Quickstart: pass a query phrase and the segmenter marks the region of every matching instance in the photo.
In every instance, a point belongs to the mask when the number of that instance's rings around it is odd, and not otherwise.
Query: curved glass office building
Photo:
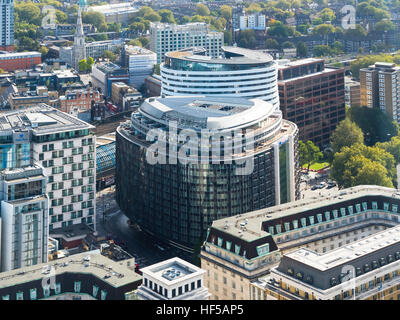
[[[252,50],[235,47],[222,47],[224,55],[219,58],[213,58],[205,55],[205,49],[189,49],[166,53],[165,62],[161,64],[160,70],[162,81],[162,85],[161,94],[167,96],[181,96],[196,95],[236,97],[240,97],[250,99],[258,98],[271,103],[278,111],[279,107],[279,100],[277,82],[277,66],[272,57],[268,54]]]
[[[138,110],[132,113],[131,120],[119,125],[116,134],[116,198],[120,207],[130,219],[137,223],[142,229],[171,244],[183,248],[191,249],[204,238],[205,232],[214,220],[294,200],[299,198],[299,169],[297,145],[298,141],[298,130],[295,124],[283,119],[280,111],[275,109],[273,105],[259,99],[250,99],[194,96],[182,97],[150,98],[144,101]]]

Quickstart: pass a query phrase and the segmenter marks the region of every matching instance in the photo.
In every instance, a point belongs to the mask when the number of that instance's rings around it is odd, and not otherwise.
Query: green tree
[[[150,40],[148,38],[144,37],[140,37],[139,39],[140,43],[141,41],[142,47],[145,47],[149,44]]]
[[[200,3],[196,5],[196,14],[202,16],[208,16],[210,15],[210,11],[208,7],[203,4],[200,4]]]
[[[121,32],[121,24],[117,23],[114,22],[114,23],[109,24],[107,30],[109,32]]]
[[[265,47],[268,49],[279,49],[280,47],[278,41],[274,39],[270,38],[268,38],[265,43]]]
[[[142,44],[140,40],[138,39],[133,39],[135,40],[131,40],[128,42],[128,46],[129,45],[135,46],[142,47]]]
[[[316,45],[318,46],[314,46],[313,51],[313,56],[318,57],[328,56],[332,54],[332,52],[331,48],[327,45]]]
[[[138,22],[133,22],[133,23],[129,25],[129,30],[137,33],[141,33],[145,31],[146,30],[145,27],[144,23]]]
[[[347,114],[350,120],[356,123],[361,129],[364,135],[366,145],[372,146],[379,142],[384,142],[388,141],[393,137],[398,135],[398,126],[386,113],[382,111],[378,108],[370,108],[363,106],[353,106],[349,108]]]
[[[301,41],[297,43],[296,48],[297,56],[303,58],[308,56],[308,48],[306,44],[303,42]]]
[[[307,169],[308,171],[310,167],[313,162],[317,162],[323,158],[323,155],[319,148],[311,141],[307,141],[304,143],[303,141],[299,140],[299,154],[300,164],[301,168],[304,165],[308,165]]]
[[[255,31],[251,29],[247,30],[242,30],[239,35],[238,45],[241,47],[248,48],[254,48],[256,45]]]
[[[331,146],[334,152],[339,152],[344,147],[349,147],[354,144],[359,143],[364,144],[364,139],[362,130],[358,127],[356,123],[347,118],[341,121],[334,131],[331,136]]]
[[[282,48],[286,49],[289,48],[293,48],[295,47],[293,43],[294,42],[289,41],[285,41],[282,45]]]
[[[156,22],[161,21],[161,17],[158,13],[154,12],[153,12],[146,14],[144,17],[144,19],[152,22]]]
[[[388,31],[392,31],[395,30],[395,27],[393,23],[389,20],[381,20],[375,24],[375,31],[382,32]]]
[[[332,25],[328,24],[321,24],[317,26],[312,30],[312,32],[313,34],[323,36],[327,36],[327,35],[335,32],[335,28]]]
[[[219,11],[219,14],[224,18],[227,20],[230,20],[232,17],[232,9],[231,7],[226,5],[222,5]]]
[[[82,72],[86,72],[88,68],[88,66],[86,60],[87,59],[83,59],[78,62],[79,71]]]
[[[331,22],[335,20],[336,18],[336,16],[333,10],[329,8],[324,8],[318,15],[322,20],[324,22],[331,21]]]
[[[107,26],[104,14],[94,11],[89,11],[87,12],[82,12],[82,22],[87,24],[91,24],[95,26],[98,30],[102,25],[106,25],[107,28]]]
[[[250,14],[253,13],[261,12],[262,10],[262,9],[259,3],[256,3],[254,2],[252,3],[245,9],[246,13]]]
[[[267,32],[269,35],[279,37],[284,37],[286,38],[294,35],[295,30],[293,27],[286,25],[279,21],[275,21],[270,27]]]
[[[337,182],[339,187],[343,187],[347,188],[361,184],[375,184],[389,187],[393,187],[392,183],[395,177],[395,164],[394,157],[389,153],[377,147],[368,147],[360,143],[356,143],[350,147],[343,147],[340,152],[335,153],[331,168],[331,177]],[[377,168],[377,170],[372,170],[373,166]]]
[[[379,141],[375,146],[388,152],[393,156],[397,164],[400,163],[400,137],[398,136],[394,136],[390,141],[381,143]]]
[[[171,10],[166,9],[162,9],[158,11],[159,16],[161,16],[161,22],[166,23],[176,23],[174,16]]]
[[[230,44],[232,43],[232,35],[231,31],[226,30],[225,32],[224,30],[224,43],[229,45]]]
[[[39,49],[39,51],[42,55],[42,59],[45,59],[46,55],[47,55],[49,50],[48,49],[47,47],[43,46],[42,45]]]
[[[361,25],[357,24],[355,28],[352,28],[348,29],[344,32],[345,38],[358,38],[356,39],[364,38],[367,34],[367,32]]]
[[[296,26],[296,30],[300,32],[301,34],[306,35],[308,34],[308,30],[310,27],[309,25],[304,24]]]
[[[41,25],[41,11],[38,5],[34,4],[31,2],[19,2],[21,3],[16,2],[14,7],[14,11],[16,15],[18,18],[18,22],[26,22],[29,24],[33,24],[37,26]]]
[[[57,24],[60,24],[67,23],[68,19],[68,18],[67,14],[62,11],[61,11],[57,9],[56,10],[56,18]]]
[[[113,62],[116,61],[117,57],[117,55],[112,52],[108,50],[105,50],[103,53],[102,57],[108,59]]]

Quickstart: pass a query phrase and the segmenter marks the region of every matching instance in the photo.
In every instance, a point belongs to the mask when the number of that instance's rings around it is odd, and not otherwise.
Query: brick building
[[[42,62],[41,59],[41,53],[37,52],[20,52],[18,53],[12,53],[0,54],[0,68],[6,71],[24,70],[29,69]]]
[[[98,90],[89,89],[87,90],[67,90],[65,94],[59,98],[60,110],[67,113],[71,113],[74,108],[78,108],[79,110],[84,111],[90,110],[93,101],[98,102],[102,100],[102,96]]]
[[[335,129],[338,123],[345,118],[344,69],[340,69],[326,68],[323,59],[310,58],[294,61],[282,61],[278,68],[278,83],[280,102],[280,106],[284,118],[297,124],[299,131],[299,139],[305,141],[310,140],[320,147],[326,147],[330,141],[330,135]]]

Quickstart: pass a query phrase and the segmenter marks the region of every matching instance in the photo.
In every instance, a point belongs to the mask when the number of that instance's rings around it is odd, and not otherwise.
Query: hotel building
[[[300,198],[297,128],[294,124],[282,119],[282,114],[269,103],[259,99],[252,99],[194,96],[184,97],[148,98],[131,116],[131,121],[124,122],[116,131],[116,200],[120,207],[129,218],[139,224],[142,229],[173,245],[189,251],[204,237],[207,229],[214,220],[295,200]],[[195,151],[190,151],[191,162],[187,163],[187,154],[181,152],[185,144],[170,136],[170,125],[179,134],[185,134],[185,129],[190,129],[199,136],[205,130],[210,133],[209,141],[201,139],[189,141]],[[146,140],[146,135],[156,130],[172,151],[154,150],[151,142]],[[153,154],[165,158],[163,163],[150,164],[147,157]],[[233,145],[238,142],[237,133],[242,134],[243,144],[239,149]],[[229,156],[228,161],[223,161],[225,155]],[[220,139],[222,135],[224,144]],[[253,131],[254,137],[250,136]]]
[[[93,127],[87,123],[58,110],[43,104],[36,107],[29,108],[22,111],[11,111],[2,113],[0,119],[0,134],[5,139],[10,137],[10,144],[14,143],[12,137],[20,131],[24,135],[18,139],[25,141],[22,145],[21,153],[17,153],[16,160],[21,161],[21,156],[24,155],[43,167],[43,173],[47,178],[47,188],[46,192],[49,199],[49,230],[54,238],[63,238],[63,232],[75,226],[80,226],[95,230],[95,221],[94,217],[95,207],[95,178],[96,174],[95,161],[95,136],[90,133]],[[74,237],[74,241],[78,241],[87,234]],[[8,161],[7,153],[3,153],[3,161]],[[70,248],[73,243],[67,244]],[[72,235],[72,231],[68,234]]]
[[[214,58],[205,55],[205,49],[190,49],[166,53],[165,62],[161,64],[160,70],[162,83],[162,87],[161,94],[167,96],[205,95],[211,97],[236,97],[250,99],[258,98],[271,103],[277,109],[279,109],[279,101],[277,81],[277,66],[272,57],[268,54],[252,50],[235,47],[221,47],[221,53],[222,57]]]

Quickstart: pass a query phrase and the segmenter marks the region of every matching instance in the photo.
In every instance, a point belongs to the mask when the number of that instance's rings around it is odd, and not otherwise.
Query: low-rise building
[[[49,97],[47,89],[43,90],[39,89],[44,87],[39,87],[34,91],[26,91],[9,94],[9,101],[11,109],[15,110],[16,109],[23,109],[36,106],[41,103],[49,104]]]
[[[208,291],[204,286],[203,277],[205,271],[179,258],[175,257],[175,258],[170,259],[141,269],[143,276],[143,282],[136,292],[137,298],[140,300],[208,300],[210,295]]]
[[[113,103],[118,106],[119,110],[123,111],[130,107],[130,105],[134,106],[138,106],[139,102],[141,99],[141,94],[134,88],[130,86],[123,82],[113,82],[112,85],[112,91],[111,98]]]
[[[0,284],[1,282],[0,295],[3,300],[119,300],[132,299],[129,293],[137,289],[141,282],[142,277],[134,271],[135,264],[134,259],[130,259],[121,261],[114,261],[101,254],[98,250],[77,254],[45,263],[16,270],[4,272],[0,274]]]
[[[70,90],[66,91],[65,95],[59,97],[59,102],[60,110],[67,113],[71,114],[76,109],[80,111],[86,111],[90,110],[92,103],[98,102],[102,100],[102,96],[98,90],[92,89],[88,89],[86,90]]]
[[[121,3],[109,4],[97,6],[92,6],[88,7],[88,11],[99,12],[103,14],[107,23],[115,23],[126,24],[136,15],[140,8],[134,5],[134,2],[123,2]]]
[[[101,62],[95,64],[92,69],[92,74],[91,72],[93,87],[94,87],[99,89],[102,94],[103,92],[104,97],[111,97],[112,85],[113,82],[122,82],[129,83],[129,73],[127,69],[123,68],[116,64],[109,62]]]
[[[7,71],[24,70],[32,68],[36,65],[41,64],[41,53],[37,52],[19,52],[17,53],[6,53],[0,54],[0,69]]]

